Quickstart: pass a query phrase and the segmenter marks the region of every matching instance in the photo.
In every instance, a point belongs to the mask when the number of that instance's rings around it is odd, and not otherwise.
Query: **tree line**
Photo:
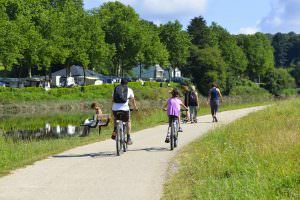
[[[170,22],[158,26],[152,22],[140,18],[133,8],[118,2],[108,2],[97,8],[85,11],[82,0],[0,0],[0,67],[2,66],[2,76],[29,77],[33,74],[40,75],[49,75],[54,68],[69,68],[73,65],[80,65],[85,69],[91,69],[100,73],[114,75],[123,76],[130,73],[131,69],[136,66],[147,67],[158,63],[164,68],[180,68],[185,76],[189,77],[203,94],[207,93],[209,83],[216,82],[228,93],[235,85],[240,84],[241,80],[245,79],[264,84],[262,85],[271,91],[294,86],[295,79],[290,74],[299,79],[299,35],[295,34],[270,35],[259,33],[252,35],[232,35],[222,27],[214,22],[209,27],[202,16],[192,19],[186,31],[178,21]],[[281,45],[285,40],[289,41],[289,45]]]

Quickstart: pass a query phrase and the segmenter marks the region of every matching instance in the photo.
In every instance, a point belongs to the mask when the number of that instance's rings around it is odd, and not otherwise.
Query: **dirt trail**
[[[214,128],[220,125],[229,123],[252,112],[263,109],[265,107],[255,107],[251,108],[223,112],[219,114],[219,123],[211,123],[211,116],[207,115],[198,118],[198,124],[186,124],[182,125],[184,132],[179,135],[179,148],[173,151],[169,151],[169,145],[164,143],[167,128],[167,124],[148,129],[143,130],[133,135],[134,144],[129,147],[129,151],[119,157],[115,156],[115,143],[112,139],[76,148],[37,162],[30,166],[15,171],[10,175],[0,178],[0,200],[87,200],[122,199],[135,200],[160,199],[163,187],[163,183],[167,173],[168,165],[172,157],[185,145],[204,134],[210,129]]]

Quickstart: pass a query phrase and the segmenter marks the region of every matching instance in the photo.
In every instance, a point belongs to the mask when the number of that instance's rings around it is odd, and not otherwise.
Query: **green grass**
[[[291,100],[279,102],[265,110],[250,114],[250,115],[232,123],[229,125],[212,131],[207,135],[184,148],[174,162],[173,166],[177,166],[177,170],[171,176],[165,184],[163,199],[300,199],[300,109],[300,98]]]
[[[14,88],[0,87],[0,105],[24,103],[29,102],[33,103],[48,102],[54,102],[61,101],[59,102],[76,101],[92,101],[96,99],[111,99],[111,96],[114,89],[115,85],[111,84],[105,84],[101,85],[92,85],[83,87],[65,88],[53,88],[47,92],[42,88],[31,87],[27,88]],[[145,85],[143,86],[138,82],[131,82],[128,86],[132,88],[135,92],[137,100],[144,99],[158,99],[162,97],[160,94],[167,95],[170,88],[165,84],[163,84],[163,87],[160,87],[159,83],[155,82],[145,82]],[[178,84],[174,83],[170,85],[173,87],[178,87]],[[166,91],[163,93],[156,91]]]

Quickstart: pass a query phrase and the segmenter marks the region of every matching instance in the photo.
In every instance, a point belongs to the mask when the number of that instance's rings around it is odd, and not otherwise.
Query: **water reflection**
[[[77,126],[72,125],[70,124],[66,126],[62,126],[58,125],[53,126],[52,127],[50,123],[46,123],[44,127],[42,128],[31,130],[13,130],[4,132],[3,135],[8,138],[21,139],[38,139],[57,138],[77,136],[78,136],[82,135],[83,131],[83,127]]]

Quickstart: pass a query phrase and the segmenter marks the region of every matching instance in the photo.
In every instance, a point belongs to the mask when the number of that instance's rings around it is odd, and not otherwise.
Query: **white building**
[[[153,66],[151,66],[147,68],[143,66],[141,67],[139,66],[132,69],[132,70],[134,77],[143,79],[144,80],[167,80],[170,78],[174,78],[174,69],[170,68],[170,70],[166,70],[161,67],[159,67],[161,66],[157,64]],[[177,67],[175,70],[175,77],[181,77],[181,72]],[[170,76],[169,74],[170,72]]]

